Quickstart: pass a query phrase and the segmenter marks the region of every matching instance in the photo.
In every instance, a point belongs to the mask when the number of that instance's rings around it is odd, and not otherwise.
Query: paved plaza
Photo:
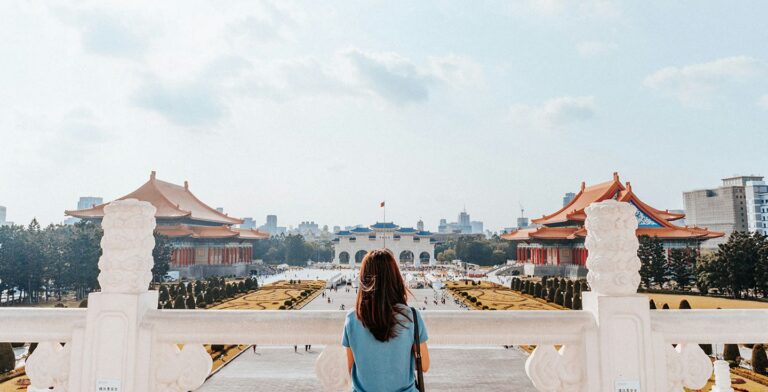
[[[515,348],[507,349],[500,347],[430,347],[432,367],[425,380],[429,391],[515,391],[526,392],[535,390],[525,374],[524,367],[527,354]],[[311,351],[305,352],[303,346],[299,346],[298,353],[294,353],[293,347],[259,347],[255,354],[249,349],[208,380],[200,390],[205,392],[234,391],[319,391],[320,389],[314,374],[314,364],[323,347],[313,345]],[[302,309],[318,310],[339,309],[343,303],[345,309],[351,309],[355,302],[355,289],[342,287],[335,291],[326,289],[326,297],[319,296]],[[430,289],[411,289],[413,296],[410,305],[429,310],[454,310],[461,309],[446,292],[445,306],[441,300],[443,292]]]

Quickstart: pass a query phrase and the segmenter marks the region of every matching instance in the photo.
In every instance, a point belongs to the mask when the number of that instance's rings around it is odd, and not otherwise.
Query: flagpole
[[[384,201],[382,201],[383,215],[383,223],[386,223],[386,202]],[[386,247],[386,237],[387,239],[386,231],[383,237],[383,245],[385,249]]]

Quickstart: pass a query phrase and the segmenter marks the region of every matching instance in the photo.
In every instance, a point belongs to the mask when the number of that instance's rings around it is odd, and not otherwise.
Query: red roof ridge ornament
[[[156,178],[156,171],[154,170],[152,170],[150,176],[150,180],[155,180]]]
[[[187,190],[189,190],[189,184],[187,180],[185,180],[184,183],[184,188]]]
[[[586,182],[584,181],[581,182],[580,190],[583,192],[585,190],[586,186]]]
[[[619,182],[620,182],[619,179],[619,173],[617,172],[613,172],[613,177],[614,181]]]
[[[628,192],[632,192],[632,187],[630,181],[627,181],[626,183],[626,187]]]

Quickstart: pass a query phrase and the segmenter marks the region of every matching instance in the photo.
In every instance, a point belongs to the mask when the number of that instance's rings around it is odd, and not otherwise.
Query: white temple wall
[[[333,264],[341,264],[340,256],[343,251],[349,254],[350,265],[355,258],[355,254],[361,250],[367,252],[375,249],[386,248],[392,251],[397,261],[400,262],[400,254],[404,251],[412,251],[414,258],[414,265],[418,266],[421,264],[420,255],[423,251],[429,253],[429,265],[437,264],[434,255],[434,244],[427,238],[422,238],[418,241],[413,241],[413,237],[407,236],[402,236],[398,239],[393,239],[390,233],[386,240],[379,235],[374,239],[370,239],[368,235],[360,236],[340,237],[339,242],[334,245],[335,254]],[[356,238],[352,242],[350,238]]]

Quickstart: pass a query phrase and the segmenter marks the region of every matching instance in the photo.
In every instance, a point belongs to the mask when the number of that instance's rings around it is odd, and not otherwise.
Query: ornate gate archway
[[[399,258],[399,262],[402,264],[413,264],[414,262],[414,255],[412,251],[408,250],[405,250],[400,253]]]
[[[350,256],[348,252],[344,251],[339,254],[339,260],[340,264],[349,264],[350,260]]]
[[[361,263],[363,259],[368,252],[364,250],[359,250],[361,251],[356,252],[355,257],[355,263]]]
[[[428,252],[424,251],[425,252],[421,252],[419,256],[420,264],[423,265],[428,265],[430,260],[430,255]]]

